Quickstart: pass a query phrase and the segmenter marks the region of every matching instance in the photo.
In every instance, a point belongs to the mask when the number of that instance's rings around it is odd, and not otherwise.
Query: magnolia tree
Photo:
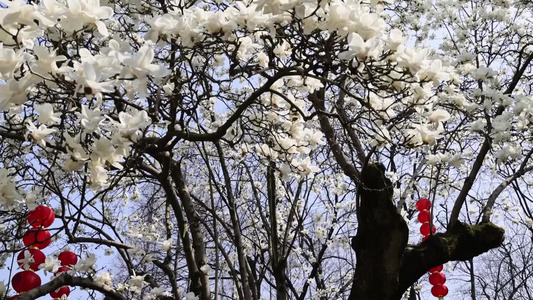
[[[23,247],[21,240],[26,228],[25,216],[40,203],[53,207],[57,219],[50,228],[55,249],[68,247],[82,258],[71,270],[18,297],[32,300],[67,285],[105,294],[106,299],[400,299],[429,269],[450,261],[467,261],[504,243],[504,231],[497,215],[510,212],[520,225],[532,227],[527,173],[533,168],[531,73],[533,43],[530,1],[481,0],[459,1],[259,0],[255,1],[117,0],[2,0],[0,12],[0,152],[1,260],[9,266]],[[432,200],[431,221],[439,231],[421,243],[414,217],[415,202],[422,197]],[[58,268],[50,251],[44,270],[52,273]],[[472,295],[484,285],[477,285],[472,272]],[[116,268],[105,268],[112,261]]]

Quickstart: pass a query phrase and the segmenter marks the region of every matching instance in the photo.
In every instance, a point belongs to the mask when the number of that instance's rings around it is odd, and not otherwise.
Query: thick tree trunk
[[[452,260],[468,260],[493,248],[500,246],[503,240],[504,230],[490,223],[486,223],[478,225],[467,225],[459,222],[452,228],[448,228],[447,232],[431,236],[424,242],[417,245],[408,245],[408,227],[396,208],[392,200],[392,187],[389,180],[384,176],[384,167],[377,165],[369,165],[362,170],[359,188],[360,204],[358,208],[358,217],[359,225],[357,234],[352,241],[352,248],[356,251],[357,261],[354,280],[349,300],[399,300],[408,288],[431,268]]]

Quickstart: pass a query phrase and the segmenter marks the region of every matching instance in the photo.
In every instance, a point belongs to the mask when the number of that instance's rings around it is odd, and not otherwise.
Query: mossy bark
[[[356,251],[357,261],[354,280],[349,300],[399,300],[408,288],[431,268],[452,260],[468,260],[493,248],[500,246],[503,241],[504,230],[491,223],[486,223],[478,225],[467,225],[459,222],[452,228],[448,228],[447,232],[430,236],[426,241],[416,245],[407,245],[409,228],[397,210],[392,200],[392,187],[389,180],[384,176],[384,168],[379,165],[369,165],[361,172],[361,182],[359,187],[358,228],[357,234],[352,241],[352,248]]]

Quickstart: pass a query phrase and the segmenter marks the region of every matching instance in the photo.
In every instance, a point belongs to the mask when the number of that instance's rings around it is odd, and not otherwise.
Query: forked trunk
[[[491,223],[485,223],[477,225],[467,225],[459,222],[452,228],[448,228],[447,232],[430,236],[426,241],[417,245],[407,245],[409,231],[407,225],[393,203],[391,182],[384,176],[384,167],[379,165],[369,165],[362,170],[359,186],[358,229],[357,235],[352,239],[352,248],[356,251],[357,262],[350,300],[399,300],[407,289],[431,268],[452,260],[468,260],[493,248],[500,246],[503,241],[504,230]]]

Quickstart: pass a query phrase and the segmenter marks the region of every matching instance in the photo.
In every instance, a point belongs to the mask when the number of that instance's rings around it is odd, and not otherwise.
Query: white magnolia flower
[[[155,55],[153,48],[147,45],[143,45],[139,50],[134,57],[124,59],[123,63],[128,66],[132,74],[140,81],[140,85],[137,89],[141,96],[145,97],[148,96],[147,89],[148,75],[158,78],[166,76],[171,72],[160,64],[151,64],[154,59]]]
[[[269,59],[268,55],[263,52],[258,52],[257,55],[258,63],[261,67],[266,68],[268,67]]]
[[[320,169],[312,164],[310,157],[306,157],[306,158],[295,164],[293,163],[298,169],[299,173],[302,175],[307,176],[317,172],[321,170]]]
[[[77,262],[77,264],[72,268],[80,272],[91,272],[94,270],[94,266],[96,262],[96,256],[93,254],[89,254],[86,258]]]
[[[22,50],[18,50],[16,53],[13,49],[8,48],[4,48],[4,44],[0,43],[0,79],[6,79],[12,77],[13,73],[27,58]]]
[[[103,285],[110,286],[112,285],[112,280],[114,276],[111,274],[107,272],[103,272],[98,275],[97,275],[95,279],[96,281],[97,282]]]
[[[145,276],[143,275],[141,276],[133,275],[129,278],[131,279],[128,281],[130,291],[133,293],[140,293],[143,286]]]
[[[48,135],[57,131],[57,129],[53,128],[49,128],[45,125],[41,125],[37,128],[29,119],[26,126],[29,131],[30,131],[28,135],[34,142],[44,147],[46,146],[46,138]]]
[[[14,183],[14,179],[9,173],[7,169],[0,168],[0,205],[10,209],[16,204],[16,202],[22,198],[18,192]]]
[[[422,68],[429,53],[429,49],[417,49],[409,47],[403,49],[403,52],[399,54],[398,58],[398,62],[400,66],[404,67],[409,70],[412,75],[416,75]]]
[[[284,40],[283,43],[279,44],[275,47],[273,53],[279,58],[285,58],[290,56],[292,52],[292,50],[288,42]]]
[[[91,148],[92,149],[92,153],[91,157],[93,161],[97,162],[101,162],[103,164],[108,164],[118,169],[124,168],[120,162],[123,158],[123,155],[119,152],[115,148],[112,141],[108,139],[104,136],[102,136],[94,142]]]
[[[105,36],[109,35],[106,25],[101,20],[110,18],[114,12],[112,8],[106,6],[100,7],[100,0],[67,0],[68,6],[68,10],[67,19],[61,20],[62,28],[69,30],[70,32],[74,31],[81,30],[85,24],[94,24],[101,35]]]
[[[52,105],[48,103],[44,103],[46,104],[39,105],[35,105],[34,109],[39,115],[37,120],[42,124],[46,125],[59,124],[61,120],[60,118],[61,114],[60,112],[56,113],[55,113]]]
[[[81,108],[81,113],[76,113],[79,119],[80,117],[81,121],[81,124],[87,133],[91,133],[97,131],[102,121],[102,120],[106,119],[102,116],[102,113],[99,108],[92,110],[83,104]]]
[[[373,13],[363,13],[358,16],[355,20],[354,32],[356,32],[366,41],[367,41],[375,37],[381,32],[383,31],[386,25],[384,20],[377,14]]]
[[[199,300],[199,297],[194,294],[193,292],[188,292],[190,293],[185,294],[185,300]]]
[[[62,55],[56,56],[56,49],[50,51],[47,47],[41,46],[35,46],[33,49],[34,53],[37,58],[34,62],[35,66],[32,66],[32,71],[43,76],[49,75],[49,73],[54,74],[66,71],[68,69],[62,68],[58,68],[56,62],[64,61],[68,58]]]
[[[377,41],[374,39],[372,39],[365,41],[363,39],[358,33],[352,32],[348,37],[348,42],[349,50],[340,53],[338,58],[345,60],[350,60],[355,57],[361,60],[365,60],[368,57],[375,57],[378,53]]]
[[[265,144],[260,144],[262,145],[257,145],[256,148],[257,154],[261,157],[265,158],[269,160],[276,160],[278,156],[278,152],[274,150],[267,145]]]
[[[51,257],[46,257],[45,262],[39,265],[39,269],[43,269],[45,273],[50,272],[55,273],[58,269],[58,261],[55,260]]]
[[[141,110],[132,115],[125,112],[120,112],[118,116],[119,122],[112,120],[111,121],[118,129],[123,137],[134,137],[138,130],[146,127],[152,123],[152,122],[146,111]]]
[[[22,259],[18,259],[17,261],[19,264],[22,263],[22,267],[24,270],[28,270],[29,269],[31,264],[35,262],[33,255],[27,250],[24,251],[24,256]],[[35,269],[34,271],[36,271]]]
[[[170,239],[163,241],[162,246],[161,245],[162,250],[167,251],[171,248],[171,246],[172,240]]]
[[[438,109],[434,111],[429,117],[430,122],[435,123],[439,122],[443,122],[449,120],[451,115],[446,111],[442,109]]]
[[[432,81],[434,85],[438,85],[439,84],[439,80],[446,80],[450,79],[450,75],[449,74],[445,69],[442,64],[442,60],[436,59],[427,67],[423,69],[420,75],[420,79],[423,80],[427,80]]]

